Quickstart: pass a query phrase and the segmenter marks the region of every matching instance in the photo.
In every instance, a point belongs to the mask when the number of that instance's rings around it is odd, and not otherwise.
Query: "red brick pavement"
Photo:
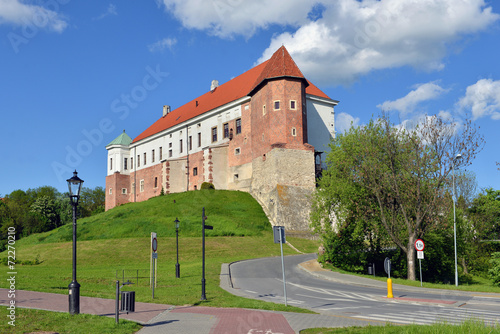
[[[195,313],[215,316],[218,320],[217,325],[211,330],[211,334],[281,334],[294,334],[295,332],[290,326],[284,316],[276,313],[257,310],[226,308],[200,307],[179,307],[172,310],[171,313]]]
[[[33,308],[52,311],[69,312],[69,302],[67,294],[61,294],[37,292],[32,291],[16,290],[15,297],[16,307]],[[115,299],[106,299],[80,296],[80,313],[114,317],[115,313]],[[128,314],[120,312],[120,318],[138,322],[145,323],[170,308],[171,305],[135,302],[135,312],[129,313]],[[0,289],[0,305],[9,305],[11,299],[8,297],[8,289]]]

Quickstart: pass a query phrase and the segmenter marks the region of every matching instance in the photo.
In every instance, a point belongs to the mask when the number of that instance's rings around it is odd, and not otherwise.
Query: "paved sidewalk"
[[[376,325],[381,323],[344,317],[310,314],[231,308],[222,308],[195,306],[179,306],[175,307],[170,305],[135,302],[135,312],[127,314],[120,312],[120,319],[126,319],[138,322],[145,326],[137,334],[169,333],[182,334],[249,334],[279,334],[294,334],[305,328],[320,327],[329,327],[362,326],[370,323]],[[16,307],[39,309],[62,312],[68,312],[68,295],[50,293],[16,290]],[[89,297],[80,297],[80,312],[82,313],[113,317],[115,316],[115,300]],[[7,297],[8,289],[0,289],[0,305],[8,305],[10,301]]]

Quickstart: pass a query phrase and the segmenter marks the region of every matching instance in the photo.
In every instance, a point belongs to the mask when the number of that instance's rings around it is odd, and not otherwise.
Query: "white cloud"
[[[356,117],[356,118],[347,113],[341,113],[337,114],[336,117],[335,122],[336,132],[341,133],[345,132],[347,130],[353,126],[355,127],[359,125],[360,119]]]
[[[220,37],[229,38],[235,35],[251,36],[260,28],[264,29],[273,24],[297,26],[309,22],[308,14],[317,2],[314,0],[288,0],[284,1],[268,0],[254,0],[250,1],[240,0],[157,0],[160,6],[165,6],[166,10],[172,13],[185,27],[208,31],[209,33]]]
[[[10,24],[20,26],[35,26],[38,28],[46,28],[58,32],[62,32],[67,26],[67,22],[62,16],[62,15],[53,10],[48,9],[41,6],[27,4],[18,0],[0,0],[0,24]]]
[[[323,1],[326,7],[321,19],[303,25],[293,33],[283,33],[273,38],[268,49],[263,54],[259,62],[266,60],[280,46],[284,44],[303,72],[311,79],[324,84],[350,84],[360,76],[376,70],[409,66],[426,70],[441,70],[444,66],[442,59],[446,54],[449,45],[460,40],[463,36],[483,30],[499,19],[499,15],[491,12],[491,7],[485,7],[484,0],[436,0],[416,1],[384,0],[380,1],[366,0]]]
[[[177,43],[177,39],[173,38],[165,38],[163,39],[158,41],[152,44],[148,45],[149,52],[162,51],[166,48],[167,48],[172,51],[172,47]]]
[[[473,120],[483,117],[490,117],[494,120],[500,120],[500,80],[494,81],[490,79],[481,79],[471,86],[467,87],[465,96],[461,98],[457,104],[462,109],[471,109]]]
[[[98,20],[102,19],[111,15],[118,15],[116,5],[112,4],[109,4],[107,10],[102,14],[95,18],[94,19],[94,20]]]
[[[260,29],[265,29],[272,25],[280,25],[288,31],[274,36],[258,62],[266,61],[283,43],[306,76],[316,82],[333,85],[353,83],[360,76],[376,70],[409,66],[426,70],[439,70],[444,68],[443,57],[447,55],[449,45],[459,41],[466,35],[487,29],[500,17],[482,0],[291,0],[213,0],[209,1],[195,0],[156,0],[159,4],[174,15],[185,27],[207,31],[216,36],[228,38],[238,35],[250,37]]]
[[[442,94],[448,91],[437,84],[433,82],[422,84],[417,85],[415,89],[411,91],[405,96],[396,100],[392,101],[386,101],[378,105],[377,107],[385,111],[391,111],[396,110],[400,112],[403,117],[407,116],[409,113],[413,112],[419,103],[424,102],[428,100],[437,98]]]

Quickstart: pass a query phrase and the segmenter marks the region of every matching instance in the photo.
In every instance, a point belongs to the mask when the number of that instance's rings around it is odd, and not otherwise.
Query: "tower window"
[[[296,136],[296,129],[297,128],[293,127],[291,132],[292,134],[292,136]]]
[[[212,133],[212,142],[216,142],[217,140],[217,127],[214,127],[211,129]]]
[[[290,100],[290,109],[292,110],[296,110],[296,101],[294,100]]]
[[[228,123],[224,123],[223,126],[223,138],[228,138],[229,136],[229,125]]]
[[[242,130],[241,127],[241,118],[237,118],[239,119],[236,119],[236,134],[240,134]]]
[[[278,100],[276,101],[274,101],[274,110],[280,110],[280,101]]]

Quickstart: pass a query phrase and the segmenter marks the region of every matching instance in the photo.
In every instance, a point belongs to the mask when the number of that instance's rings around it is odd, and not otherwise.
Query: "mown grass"
[[[204,207],[208,218],[206,223],[215,226],[214,230],[207,230],[207,236],[256,236],[266,229],[270,229],[269,221],[259,204],[248,193],[236,191],[212,190],[186,192],[155,197],[140,203],[129,203],[100,214],[90,217],[78,220],[78,228],[77,235],[79,241],[103,239],[115,239],[147,236],[153,231],[164,237],[175,237],[174,221],[177,217],[180,222],[180,231],[184,237],[195,237],[200,235],[202,208]],[[30,236],[21,240],[21,244],[32,244],[72,241],[72,225],[68,224],[55,230]]]
[[[313,328],[300,331],[300,334],[341,334],[345,333],[354,334],[461,334],[466,333],[481,334],[500,333],[500,327],[495,327],[487,326],[483,323],[479,321],[472,321],[466,321],[458,325],[442,323],[430,325],[402,325],[404,326],[390,324],[383,326],[350,327],[342,328]]]
[[[83,314],[72,316],[68,313],[56,312],[51,312],[42,310],[30,309],[16,308],[15,326],[10,325],[6,322],[11,321],[7,316],[9,314],[6,306],[0,306],[0,317],[3,321],[0,325],[0,332],[5,334],[43,332],[72,333],[96,333],[125,334],[134,333],[143,327],[135,322],[120,319],[119,324],[116,324],[114,318]]]

